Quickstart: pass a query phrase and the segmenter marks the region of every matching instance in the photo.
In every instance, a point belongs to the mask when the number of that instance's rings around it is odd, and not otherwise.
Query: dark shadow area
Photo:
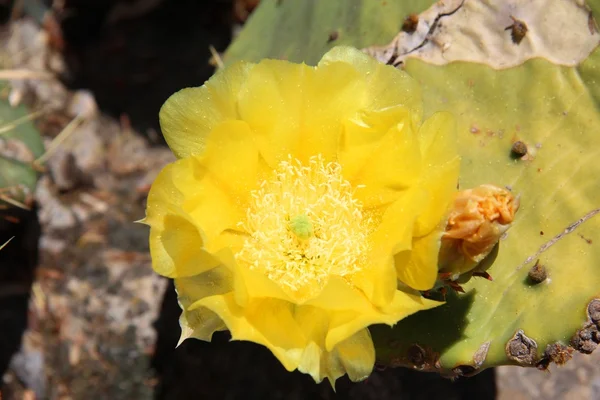
[[[6,372],[12,356],[20,349],[22,333],[27,329],[28,305],[32,285],[38,260],[38,242],[41,232],[36,209],[30,211],[14,208],[0,210],[0,246],[12,237],[14,237],[0,252],[0,378]]]
[[[215,334],[213,342],[208,343],[197,340],[187,340],[179,348],[174,349],[179,337],[178,320],[180,313],[172,281],[164,297],[159,319],[156,323],[158,338],[153,364],[160,380],[155,393],[155,400],[170,400],[191,398],[214,399],[411,399],[495,399],[496,393],[494,370],[487,370],[471,378],[462,378],[452,381],[432,373],[426,373],[403,368],[388,369],[375,371],[365,382],[352,383],[346,377],[339,379],[335,394],[327,382],[316,385],[310,376],[297,372],[287,372],[275,357],[264,347],[248,342],[229,342],[230,336],[226,333]]]
[[[5,3],[0,2],[0,25],[5,24],[9,19],[12,5],[10,1],[8,1]]]
[[[150,128],[159,132],[158,113],[161,106],[170,95],[185,87],[202,85],[213,73],[213,67],[208,63],[211,56],[209,46],[213,46],[218,51],[223,51],[231,40],[232,14],[232,0],[147,0],[134,2],[119,0],[66,0],[64,10],[56,16],[60,24],[65,47],[67,69],[64,81],[72,89],[87,89],[92,91],[101,110],[116,117],[126,115],[135,129],[145,135]],[[117,5],[146,4],[150,10],[139,7],[134,14],[118,13]],[[159,5],[149,8],[154,2]]]

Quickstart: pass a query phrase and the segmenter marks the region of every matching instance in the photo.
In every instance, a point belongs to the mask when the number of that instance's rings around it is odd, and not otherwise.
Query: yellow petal
[[[239,108],[241,119],[247,122],[256,136],[261,153],[273,169],[278,163],[290,154],[297,154],[301,137],[301,119],[303,108],[305,75],[314,74],[314,69],[302,64],[293,64],[285,61],[269,60],[263,60],[262,62],[254,66],[252,73],[248,77],[240,93]]]
[[[261,272],[249,268],[245,265],[234,260],[231,264],[234,271],[235,281],[235,297],[238,304],[245,306],[254,299],[261,298],[272,298],[286,301],[290,301],[290,297],[286,294],[282,288],[266,276]]]
[[[316,307],[308,306],[294,306],[290,303],[272,299],[255,300],[248,307],[242,308],[236,304],[232,294],[218,295],[198,301],[188,308],[192,312],[199,310],[209,310],[222,317],[234,340],[247,340],[266,345],[288,370],[298,369],[312,376],[318,382],[327,377],[332,383],[347,372],[352,380],[363,380],[371,372],[374,362],[374,347],[367,329],[350,335],[329,352],[324,349],[324,339],[329,325],[328,314]]]
[[[428,193],[428,197],[415,226],[415,236],[423,236],[428,234],[438,225],[443,224],[443,219],[452,200],[453,194],[456,192],[460,165],[460,159],[457,154],[457,145],[454,116],[446,112],[437,112],[424,122],[419,131],[420,146],[423,157],[423,164],[427,166],[423,171],[421,178],[421,185]]]
[[[174,214],[168,214],[163,217],[162,226],[151,226],[150,237],[150,250],[152,257],[154,270],[160,274],[169,277],[188,276],[200,273],[219,264],[217,257],[202,248],[203,239],[196,225],[188,219]]]
[[[256,134],[263,156],[273,168],[290,154],[305,163],[312,155],[321,154],[328,160],[333,160],[338,148],[341,131],[341,121],[355,113],[362,105],[362,94],[364,90],[364,82],[353,68],[347,64],[338,64],[315,68],[277,60],[262,60],[252,71],[241,93],[239,110],[241,116]]]
[[[215,252],[219,250],[212,245],[211,241],[218,237],[220,234],[229,229],[235,229],[238,222],[242,220],[243,216],[242,212],[229,194],[224,190],[223,186],[206,174],[202,179],[197,181],[196,185],[198,192],[193,196],[189,196],[186,200],[185,207],[190,210],[189,213],[199,227],[201,225],[205,238],[204,247],[211,252]]]
[[[317,306],[304,304],[302,305],[296,305],[294,309],[294,317],[307,343],[311,342],[318,346],[320,355],[322,354],[325,346],[325,339],[329,326],[330,315],[327,311]]]
[[[201,307],[205,307],[219,315],[231,333],[233,340],[248,340],[268,347],[289,372],[297,368],[305,344],[305,340],[292,314],[294,307],[291,303],[275,299],[256,299],[245,307],[241,307],[236,303],[233,293],[223,295],[212,296],[197,301],[188,309],[192,310]]]
[[[184,89],[172,95],[161,108],[159,115],[161,130],[170,148],[178,158],[182,158],[203,153],[206,141],[211,131],[224,121],[239,119],[237,108],[237,95],[242,84],[246,79],[254,64],[240,62],[216,73],[201,87]]]
[[[298,325],[305,336],[307,342],[298,365],[298,370],[305,373],[310,374],[318,383],[327,377],[334,388],[336,379],[347,373],[352,380],[356,381],[365,379],[373,369],[375,355],[373,343],[368,330],[364,329],[350,336],[341,342],[330,351],[325,350],[325,340],[329,326],[329,314],[318,307],[304,305],[296,307],[295,316]]]
[[[390,205],[384,209],[381,221],[370,236],[370,241],[373,252],[385,255],[391,255],[410,248],[415,221],[420,212],[421,206],[426,199],[426,194],[420,187],[399,193],[401,197]]]
[[[457,158],[457,149],[456,124],[454,116],[447,112],[437,112],[424,121],[419,131],[419,137],[421,145],[421,151],[423,155],[423,160],[426,165],[437,166],[443,165]]]
[[[195,275],[215,266],[220,263],[215,256],[229,242],[217,239],[222,235],[229,235],[244,215],[238,198],[228,191],[227,186],[221,183],[197,157],[190,157],[178,161],[165,167],[153,184],[149,194],[145,223],[151,226],[150,245],[154,268],[159,274],[171,277]]]
[[[337,358],[342,365],[345,373],[347,373],[351,381],[360,381],[365,379],[371,374],[375,361],[375,349],[368,329],[362,329],[336,346],[332,356]],[[337,375],[329,378],[332,383],[341,375]]]
[[[218,331],[225,331],[227,328],[222,320],[217,314],[206,308],[201,307],[191,311],[182,311],[179,321],[181,330],[181,334],[177,344],[178,347],[187,339],[192,338],[205,341],[211,341],[214,333]]]
[[[186,276],[195,275],[218,265],[219,261],[212,255],[202,248],[205,240],[199,226],[182,206],[185,197],[174,184],[174,179],[189,169],[189,162],[184,160],[167,166],[160,173],[152,186],[148,198],[145,223],[150,226],[150,249],[153,267],[156,272],[167,277]]]
[[[175,279],[175,285],[179,301],[184,309],[188,308],[193,303],[199,299],[216,295],[221,295],[230,292],[233,288],[233,274],[226,266],[219,266],[197,275],[189,277]]]
[[[412,249],[400,252],[394,256],[395,263],[398,279],[410,287],[417,290],[429,290],[434,286],[438,273],[438,255],[440,247],[442,231],[434,231],[426,236],[418,238],[414,238],[412,244]]]
[[[232,280],[233,278],[229,269],[224,266],[219,266],[201,274],[190,277],[175,279],[175,285],[178,297],[178,301],[182,309],[182,313],[180,319],[180,324],[182,331],[180,342],[188,338],[196,338],[201,340],[210,341],[214,332],[217,331],[226,330],[226,326],[220,317],[210,310],[200,307],[190,311],[188,308],[197,300],[206,297],[229,292],[233,286]]]
[[[376,149],[370,153],[370,157],[360,170],[352,177],[350,182],[355,185],[365,185],[356,191],[356,198],[367,208],[375,207],[389,203],[399,198],[405,190],[418,181],[421,168],[421,157],[419,149],[419,143],[409,124],[398,123],[380,140]]]
[[[419,236],[427,235],[435,229],[443,230],[445,226],[448,212],[453,199],[453,196],[457,189],[459,169],[460,169],[460,159],[456,157],[438,168],[430,168],[423,174],[420,186],[425,192],[426,196],[421,206],[419,216],[416,221],[414,235]]]
[[[295,313],[295,317],[298,324],[306,338],[307,343],[302,353],[298,366],[298,370],[304,373],[311,375],[316,382],[321,382],[323,379],[328,378],[333,388],[337,378],[345,374],[346,370],[338,357],[335,349],[330,352],[325,350],[325,340],[327,332],[329,328],[329,317],[328,313],[318,307],[303,305],[297,307]]]
[[[326,366],[324,360],[328,355],[328,353],[324,352],[323,348],[314,342],[308,342],[305,346],[300,355],[297,368],[299,371],[309,375],[319,384],[326,376]],[[338,377],[344,374],[340,367]]]
[[[261,161],[255,140],[255,136],[250,129],[247,123],[242,121],[226,121],[216,127],[206,141],[206,149],[204,156],[200,158],[202,163],[210,175],[231,194],[235,196],[238,202],[245,203],[250,191],[256,188],[260,176],[259,172],[266,167]]]
[[[302,141],[300,152],[296,157],[305,161],[316,154],[321,154],[325,160],[336,161],[343,121],[355,115],[357,111],[364,107],[365,82],[355,69],[346,63],[332,63],[327,65],[323,65],[316,68],[315,73],[306,75],[306,83],[304,91],[304,100],[301,127],[301,137]]]
[[[337,345],[331,352],[325,351],[312,342],[307,345],[300,363],[297,370],[309,374],[314,378],[316,382],[320,382],[324,379],[327,378],[334,389],[335,387],[335,381],[340,377],[347,373],[352,381],[358,381],[366,379],[372,371],[375,360],[375,349],[368,329],[363,329]]]
[[[354,48],[343,46],[338,46],[326,53],[319,63],[319,67],[335,62],[343,62],[350,63],[356,70],[362,74],[367,83],[367,94],[368,98],[365,109],[372,110],[382,110],[401,105],[410,110],[413,126],[417,127],[420,123],[422,116],[422,108],[420,87],[417,82],[405,72],[391,66],[383,64],[371,57]]]
[[[384,323],[389,325],[393,325],[398,321],[416,312],[432,308],[444,303],[425,299],[418,295],[409,294],[399,290],[394,293],[393,300],[384,307],[380,309],[375,309],[370,313],[341,312],[331,313],[330,328],[326,340],[326,349],[329,351],[343,341],[357,332],[371,325]]]
[[[371,301],[367,297],[364,292],[343,278],[338,276],[331,276],[319,296],[303,304],[316,307],[329,311],[348,310],[354,310],[358,311],[363,310],[367,311],[373,308]],[[387,282],[395,291],[395,282]]]
[[[403,124],[410,120],[410,113],[407,108],[400,106],[396,106],[385,109],[374,111],[368,111],[362,110],[356,117],[343,121],[342,133],[338,157],[338,161],[342,166],[344,175],[346,179],[351,180],[360,172],[372,157],[372,153],[380,147],[380,142],[383,137],[387,135],[391,128],[398,124]]]
[[[352,276],[352,283],[356,288],[360,289],[375,307],[379,307],[389,303],[393,298],[396,287],[397,278],[393,260],[391,253],[372,250],[368,256],[369,261],[369,267]]]
[[[234,192],[216,176],[201,161],[193,157],[180,160],[181,164],[186,161],[190,162],[185,171],[172,177],[181,191],[186,195],[182,206],[198,226],[202,228],[204,242],[200,244],[208,251],[215,253],[222,249],[223,241],[218,239],[220,235],[229,235],[230,232],[238,229],[237,225],[244,215],[243,200],[236,196]]]
[[[426,310],[437,307],[445,303],[424,298],[418,294],[412,294],[399,290],[395,292],[393,300],[382,311],[386,313],[391,314],[398,318],[398,320],[402,319],[419,311]]]
[[[207,241],[205,245],[208,251],[216,251],[228,247],[235,253],[240,250],[248,235],[237,223],[241,221],[246,210],[251,190],[255,189],[261,177],[266,174],[268,169],[264,159],[260,155],[257,148],[255,135],[251,132],[247,124],[242,121],[226,121],[216,127],[206,141],[206,150],[202,157],[197,157],[199,165],[193,179],[202,180],[201,184],[187,181],[181,182],[181,186],[188,185],[207,192],[207,196],[201,198],[196,194],[190,195],[186,205],[193,215],[206,231]],[[222,213],[232,209],[231,215],[224,219]],[[198,208],[198,200],[202,204]]]

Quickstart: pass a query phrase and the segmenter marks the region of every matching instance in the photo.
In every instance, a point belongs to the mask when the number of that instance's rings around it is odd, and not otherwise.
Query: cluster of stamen
[[[362,204],[353,197],[354,189],[350,183],[343,178],[341,165],[336,162],[325,163],[321,156],[313,156],[306,165],[290,157],[280,163],[273,176],[261,182],[258,189],[251,192],[252,199],[244,221],[239,224],[250,235],[236,257],[250,268],[261,272],[278,284],[287,292],[299,299],[307,299],[319,293],[331,275],[347,277],[364,268],[367,250],[370,220],[363,215]]]

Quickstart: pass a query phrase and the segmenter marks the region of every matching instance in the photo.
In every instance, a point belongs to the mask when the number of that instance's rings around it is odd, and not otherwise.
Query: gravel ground
[[[562,366],[551,365],[548,371],[544,372],[533,369],[528,369],[517,367],[503,367],[497,368],[497,380],[499,389],[498,400],[554,399],[577,400],[600,400],[600,350],[590,355],[575,353],[572,360]]]

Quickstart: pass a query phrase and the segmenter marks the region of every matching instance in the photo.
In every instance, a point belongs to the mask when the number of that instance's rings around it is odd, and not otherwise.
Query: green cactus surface
[[[0,99],[0,206],[4,207],[16,205],[11,200],[22,203],[31,197],[36,185],[39,173],[32,162],[45,152],[40,134],[31,120],[31,115],[25,106],[21,105],[13,107],[4,99]],[[7,90],[5,85],[0,84],[0,89]]]
[[[600,190],[598,183],[600,136],[600,49],[573,62],[560,65],[533,53],[517,65],[498,70],[485,63],[457,61],[438,66],[408,54],[399,64],[422,85],[425,117],[443,109],[456,115],[462,161],[460,181],[461,190],[487,183],[510,188],[520,199],[521,206],[513,224],[496,249],[484,262],[493,281],[474,277],[463,284],[464,294],[449,292],[443,306],[419,313],[401,321],[393,328],[381,326],[371,327],[379,362],[386,365],[411,367],[452,376],[473,374],[487,367],[510,364],[546,368],[551,361],[562,365],[575,350],[590,354],[600,342]],[[267,57],[314,63],[332,46],[343,43],[357,47],[381,46],[394,38],[407,14],[424,11],[435,2],[421,1],[398,2],[349,0],[330,2],[295,0],[264,0],[243,31],[224,56],[227,63],[241,58],[254,61]],[[581,7],[591,40],[598,40],[593,15],[600,15],[600,0]],[[533,46],[527,37],[521,42],[506,32],[506,38],[494,37],[493,31],[489,37],[508,52],[519,46]],[[424,46],[446,47],[446,43],[433,43],[432,28],[425,31]],[[519,15],[519,2],[513,11],[522,19],[541,21],[538,15]],[[539,34],[536,25],[529,25],[528,35]],[[516,154],[513,146],[521,141]],[[333,41],[330,32],[338,32]]]
[[[348,45],[360,48],[369,46],[386,44],[397,34],[403,23],[404,18],[413,13],[419,13],[436,2],[432,0],[404,0],[400,1],[370,0],[341,0],[331,1],[309,0],[262,0],[260,6],[250,17],[239,37],[228,48],[223,59],[226,63],[240,59],[256,62],[265,57],[283,59],[315,65],[328,50],[338,45]]]
[[[598,146],[596,130],[600,123],[596,100],[588,89],[600,75],[600,51],[596,52],[578,68],[559,67],[542,60],[530,60],[521,67],[495,72],[482,65],[459,63],[437,68],[416,60],[407,62],[406,70],[422,82],[426,110],[449,109],[459,116],[460,147],[463,160],[460,183],[466,189],[486,182],[512,187],[513,192],[520,195],[521,208],[506,238],[502,240],[488,271],[495,281],[472,279],[463,286],[467,294],[449,298],[446,306],[405,319],[392,330],[380,329],[375,333],[380,343],[402,337],[404,349],[382,346],[379,356],[389,362],[407,352],[413,342],[440,354],[440,366],[451,369],[464,365],[475,365],[473,358],[479,349],[489,345],[487,356],[482,365],[489,366],[512,362],[533,365],[540,361],[547,346],[557,342],[566,345],[587,319],[587,306],[593,298],[600,298],[600,252],[597,248],[600,230],[599,201],[597,179],[600,167],[595,159]],[[531,360],[507,359],[506,345],[519,330],[538,344]],[[532,154],[528,159],[514,159],[511,155],[512,144],[518,140],[524,142]],[[540,283],[531,282],[528,273],[537,261],[546,268],[548,277]]]

